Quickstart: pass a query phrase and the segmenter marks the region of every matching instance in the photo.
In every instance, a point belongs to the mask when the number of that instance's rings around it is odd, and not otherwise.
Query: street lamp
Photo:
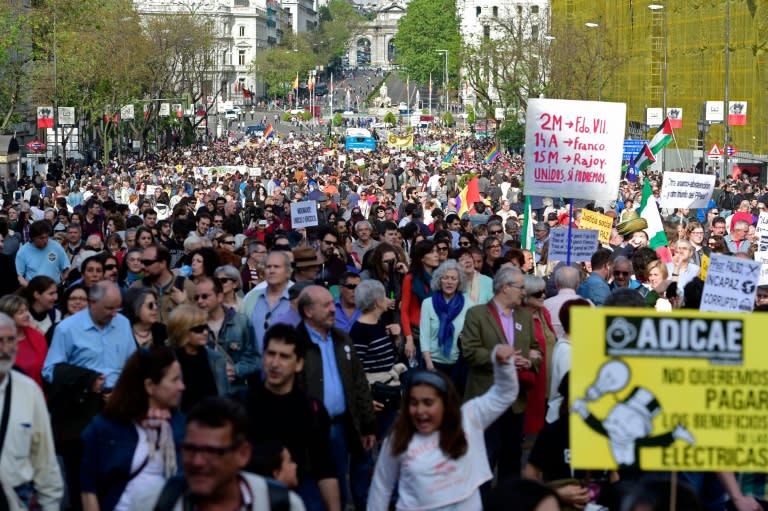
[[[598,32],[597,36],[598,67],[598,101],[601,101],[602,89],[602,73],[603,69],[602,56],[601,37]],[[588,29],[600,29],[600,24],[593,22],[586,22],[585,25]]]
[[[445,88],[445,111],[448,111],[448,57],[449,51],[446,49],[437,49],[436,52],[444,55],[445,60],[444,69],[444,77],[443,84]]]

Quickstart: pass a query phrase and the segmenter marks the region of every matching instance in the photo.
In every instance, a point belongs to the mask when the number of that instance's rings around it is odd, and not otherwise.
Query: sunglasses
[[[438,246],[437,249],[440,252],[448,252],[449,250],[449,248],[445,246]]]
[[[459,242],[459,246],[464,247],[469,247],[471,245],[470,242]]]
[[[629,272],[627,271],[616,271],[616,269],[613,273],[618,276],[629,276]]]
[[[104,265],[104,271],[109,271],[113,270],[117,268],[117,265],[115,264],[108,264]]]
[[[213,296],[212,294],[204,293],[200,294],[196,294],[194,297],[195,301],[202,299],[202,300],[206,300],[210,297]]]
[[[223,240],[218,243],[230,245],[234,245],[237,243],[233,240]]]
[[[157,260],[155,259],[141,259],[140,261],[142,265],[147,266],[151,265],[157,262]]]
[[[147,302],[145,304],[149,310],[153,310],[157,308],[158,308],[158,306],[157,302]]]
[[[500,230],[493,230],[488,232],[493,235],[501,234],[504,231]]]
[[[225,277],[219,277],[218,279],[223,285],[223,283],[234,282],[235,280],[231,278]]]
[[[200,334],[208,331],[209,329],[208,325],[206,324],[202,324],[189,328],[190,332]]]
[[[355,290],[358,285],[356,284],[344,284],[340,286],[343,287],[349,290]]]

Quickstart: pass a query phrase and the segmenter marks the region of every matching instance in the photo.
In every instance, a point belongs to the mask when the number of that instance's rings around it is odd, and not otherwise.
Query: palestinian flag
[[[653,155],[657,155],[663,148],[674,140],[673,130],[672,129],[669,118],[666,118],[648,145]]]
[[[634,167],[636,171],[641,171],[643,170],[655,162],[656,160],[655,156],[650,147],[648,143],[644,143],[643,147],[634,160],[632,167]]]

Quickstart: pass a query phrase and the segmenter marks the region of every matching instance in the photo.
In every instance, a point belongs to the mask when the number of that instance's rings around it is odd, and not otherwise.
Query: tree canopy
[[[455,84],[459,75],[461,38],[454,0],[412,0],[408,5],[405,15],[399,20],[397,33],[394,40],[394,44],[397,50],[397,64],[406,70],[412,79],[418,83],[427,84],[431,73],[434,82],[442,82],[445,57],[436,50],[448,50],[449,84]]]

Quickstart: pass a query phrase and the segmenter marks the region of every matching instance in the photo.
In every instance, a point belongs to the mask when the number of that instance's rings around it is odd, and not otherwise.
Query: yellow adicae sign
[[[574,469],[640,469],[648,471],[718,471],[764,472],[768,469],[768,358],[768,344],[764,343],[768,325],[768,314],[724,314],[682,310],[669,313],[659,313],[645,309],[599,308],[573,308],[571,312],[572,369],[570,375],[570,397],[569,418],[571,464]]]
[[[579,224],[579,228],[582,229],[597,230],[599,243],[610,243],[611,231],[613,224],[613,220],[610,216],[586,209],[582,209],[582,215]]]

